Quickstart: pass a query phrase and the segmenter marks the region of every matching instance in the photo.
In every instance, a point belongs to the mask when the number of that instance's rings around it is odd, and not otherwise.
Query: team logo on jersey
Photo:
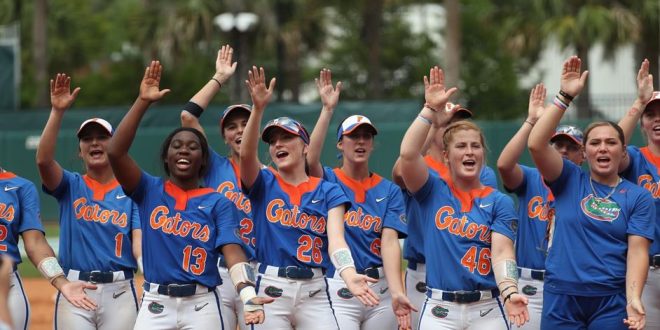
[[[172,218],[168,216],[170,212],[169,208],[161,205],[155,208],[152,212],[149,219],[151,228],[155,230],[160,230],[164,233],[172,235],[176,235],[185,238],[189,236],[194,239],[204,242],[208,241],[210,237],[210,230],[208,225],[202,225],[196,222],[183,219],[178,211]]]
[[[536,294],[537,292],[537,288],[533,286],[529,285],[525,285],[522,289],[522,291],[525,295],[532,296]]]
[[[237,208],[247,214],[251,213],[251,204],[249,199],[241,192],[236,190],[235,184],[229,181],[226,181],[219,185],[216,191],[222,194],[236,205]]]
[[[606,199],[593,196],[593,194],[589,194],[588,196],[583,199],[580,204],[582,210],[584,214],[593,219],[599,221],[604,221],[611,222],[618,218],[621,210],[617,203],[609,199]]]
[[[267,204],[266,214],[267,220],[272,223],[279,223],[283,226],[304,229],[308,228],[312,231],[321,234],[325,234],[326,228],[326,219],[322,216],[310,215],[304,212],[301,212],[297,205],[295,205],[290,209],[285,206],[285,202],[281,199],[274,199]]]
[[[357,210],[349,210],[345,212],[344,220],[346,225],[352,227],[357,227],[362,229],[368,231],[372,230],[377,233],[381,232],[382,220],[379,216],[373,216],[369,214],[364,214],[363,208],[359,206]]]
[[[472,239],[476,237],[483,242],[487,243],[491,243],[491,230],[489,226],[484,224],[479,224],[469,220],[465,214],[459,218],[453,217],[455,210],[450,206],[443,206],[436,212],[435,219],[435,226],[440,230],[445,230],[454,235],[465,238]]]
[[[159,314],[163,312],[164,308],[164,306],[156,302],[152,302],[148,305],[148,309],[151,313],[155,314]]]
[[[267,286],[264,291],[266,295],[275,298],[281,297],[283,293],[283,290],[279,288],[272,286]]]
[[[555,212],[554,208],[550,206],[549,201],[545,201],[541,196],[535,196],[529,200],[527,210],[529,220],[536,218],[541,221],[547,221],[553,217]]]
[[[12,221],[14,218],[15,210],[13,205],[9,204],[9,205],[2,203],[0,203],[0,219],[3,219],[8,221]]]
[[[99,222],[104,224],[109,221],[113,224],[123,228],[127,227],[127,219],[128,217],[126,213],[115,210],[102,209],[98,204],[89,205],[87,199],[83,197],[76,199],[73,203],[73,209],[76,219],[92,222]]]
[[[427,289],[426,283],[424,282],[418,282],[415,287],[418,292],[422,293],[426,293]]]
[[[341,298],[345,299],[349,299],[353,298],[353,294],[346,288],[342,288],[337,291],[337,295]]]
[[[449,310],[439,305],[436,305],[432,310],[432,315],[438,318],[443,318],[447,317]]]
[[[642,187],[651,193],[654,199],[656,199],[660,198],[660,182],[654,182],[653,176],[649,175],[642,175],[638,177],[638,185]]]

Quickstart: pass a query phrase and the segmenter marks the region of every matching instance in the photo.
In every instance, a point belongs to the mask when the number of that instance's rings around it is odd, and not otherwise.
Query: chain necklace
[[[617,187],[622,181],[621,177],[618,177],[618,179],[617,183],[613,186],[611,190],[606,196],[602,198],[598,197],[598,195],[593,185],[593,180],[591,176],[590,177],[590,186],[593,194],[595,198],[603,200],[605,200],[609,199],[615,191]]]

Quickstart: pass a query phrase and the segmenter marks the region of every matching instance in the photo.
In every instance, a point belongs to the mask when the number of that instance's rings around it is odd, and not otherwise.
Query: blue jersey
[[[331,264],[328,252],[328,243],[326,227],[329,210],[340,205],[348,205],[348,200],[338,185],[310,176],[308,181],[296,186],[291,185],[283,180],[276,171],[271,168],[261,169],[253,185],[249,190],[248,195],[252,203],[255,228],[257,261],[265,264],[279,267],[292,266],[328,269]]]
[[[636,235],[653,240],[653,219],[655,211],[651,195],[642,188],[627,180],[622,180],[609,199],[603,199],[614,189],[596,182],[590,182],[590,174],[582,171],[580,167],[564,159],[562,173],[555,181],[548,184],[555,197],[555,221],[554,232],[546,263],[545,289],[553,293],[575,295],[577,291],[581,296],[605,296],[624,292],[628,243],[628,235]],[[592,191],[591,184],[595,190],[596,197]]]
[[[417,220],[419,216],[419,206],[417,202],[408,192],[404,190],[404,200],[406,205],[407,219],[409,219],[408,226],[408,238],[404,241],[403,257],[410,262],[421,263],[425,263],[424,248],[424,237],[421,222]],[[449,169],[445,164],[434,159],[428,154],[424,159],[429,169],[429,174],[439,176],[449,181]],[[480,174],[480,180],[483,185],[497,189],[497,181],[494,170],[489,167],[484,166]]]
[[[451,187],[445,180],[431,174],[424,185],[414,196],[419,203],[419,219],[415,220],[422,222],[425,237],[424,248],[426,258],[426,281],[428,287],[447,291],[474,290],[487,290],[497,288],[491,265],[491,252],[492,230],[514,240],[517,221],[512,200],[502,193],[490,187],[464,192]]]
[[[49,191],[46,187],[42,187],[45,192],[56,198],[59,204],[60,214],[59,222],[60,226],[59,259],[61,265],[65,271],[72,269],[82,271],[114,271],[136,269],[136,261],[132,253],[131,234],[132,229],[139,229],[140,223],[136,206],[124,193],[116,179],[104,185],[87,176],[63,170],[62,178],[59,184],[53,191]]]
[[[202,188],[185,191],[169,181],[142,172],[140,183],[131,196],[138,206],[142,222],[142,240],[145,280],[152,283],[163,284],[179,284],[196,283],[209,287],[220,285],[221,281],[216,264],[222,246],[228,244],[244,245],[238,234],[238,224],[239,212],[235,205],[225,197],[210,188]]]
[[[10,172],[0,172],[0,214],[0,253],[7,253],[12,259],[15,264],[20,264],[22,260],[18,247],[19,235],[24,232],[30,230],[36,230],[44,232],[40,219],[40,212],[39,201],[36,189],[33,183]]]
[[[221,156],[211,149],[209,158],[210,160],[209,169],[203,180],[206,187],[212,188],[232,201],[240,211],[239,226],[239,235],[243,241],[250,248],[246,252],[249,258],[254,256],[254,250],[255,243],[251,204],[248,198],[242,192],[241,188],[239,166],[231,159]]]
[[[348,246],[350,247],[356,268],[360,270],[372,267],[378,267],[383,265],[380,248],[382,228],[391,228],[399,233],[399,238],[405,238],[407,230],[405,226],[407,222],[402,194],[400,189],[390,181],[383,178],[376,174],[371,174],[369,178],[359,181],[349,178],[339,167],[333,170],[328,167],[324,167],[324,179],[338,184],[351,202],[350,208],[345,212],[344,219],[345,238]],[[332,277],[335,270],[332,265],[327,276]]]
[[[553,207],[554,201],[554,197],[549,189],[545,184],[542,177],[537,169],[521,165],[519,165],[522,171],[522,180],[519,186],[511,191],[518,197],[518,209],[519,225],[517,233],[516,246],[516,258],[518,266],[528,268],[540,270],[545,269],[545,261],[547,253],[548,241],[546,237],[548,221],[552,221],[555,212]]]
[[[656,156],[646,147],[639,148],[634,146],[629,146],[627,149],[630,161],[628,168],[620,174],[625,178],[649,191],[654,199],[656,211],[654,221],[655,230],[653,242],[649,249],[650,255],[660,254],[660,156]]]

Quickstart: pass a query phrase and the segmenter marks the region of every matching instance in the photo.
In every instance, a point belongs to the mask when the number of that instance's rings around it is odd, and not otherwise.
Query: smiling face
[[[174,180],[179,182],[188,181],[192,181],[196,182],[200,177],[203,169],[206,165],[205,155],[203,149],[203,144],[198,135],[188,130],[181,130],[173,135],[167,147],[166,155],[163,160],[165,164],[169,176]]]
[[[618,171],[619,165],[625,153],[625,147],[622,142],[618,132],[615,128],[608,124],[604,124],[594,127],[587,131],[585,138],[586,143],[585,146],[586,157],[591,171],[594,177],[607,180],[618,176]]]
[[[249,113],[246,111],[242,111],[234,110],[231,114],[227,116],[223,122],[222,135],[224,139],[225,144],[228,145],[231,150],[233,155],[239,156],[243,133],[248,121],[249,117]]]
[[[300,168],[304,171],[305,165],[305,159],[308,147],[299,136],[288,132],[283,129],[277,127],[272,129],[272,133],[270,133],[268,142],[269,146],[269,153],[273,162],[279,171],[291,171]]]
[[[94,168],[100,168],[110,166],[106,151],[108,145],[111,137],[103,127],[97,124],[87,124],[80,133],[79,148],[79,156],[83,161],[87,169]]]
[[[641,119],[641,127],[648,140],[648,143],[651,144],[660,145],[660,103],[654,102],[643,112]]]
[[[468,128],[455,128],[446,134],[445,139],[445,149],[444,153],[446,162],[453,177],[464,182],[473,183],[479,180],[481,169],[483,165],[485,152],[482,137],[480,131]]]
[[[373,150],[373,145],[374,139],[373,130],[370,126],[362,125],[355,129],[349,134],[343,136],[341,140],[337,143],[337,147],[342,154],[345,162],[354,163],[367,163]]]

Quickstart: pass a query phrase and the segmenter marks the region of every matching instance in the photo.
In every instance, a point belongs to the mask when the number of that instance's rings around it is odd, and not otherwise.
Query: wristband
[[[335,267],[338,273],[341,274],[342,271],[348,268],[355,268],[355,264],[350,251],[348,248],[340,248],[332,253],[331,258],[332,263]]]
[[[512,292],[505,297],[503,301],[503,304],[506,304],[507,300],[509,300],[513,294],[517,294],[518,292],[516,291],[514,292]]]
[[[562,90],[560,90],[559,92],[559,96],[560,95],[570,102],[573,101],[574,97],[575,96],[572,96]]]
[[[43,259],[39,263],[37,267],[43,276],[48,279],[51,284],[56,278],[60,276],[64,276],[63,270],[55,257],[48,257]]]
[[[566,110],[567,110],[569,105],[566,104],[557,96],[556,95],[552,103],[560,109],[565,111]]]
[[[438,110],[432,107],[427,103],[425,103],[424,106],[425,107],[434,112],[438,112]]]
[[[140,273],[144,274],[144,271],[142,257],[141,255],[137,260],[137,266]]]
[[[219,85],[220,89],[222,87],[222,83],[217,79],[213,77],[210,79],[214,81]]]
[[[198,118],[200,117],[204,110],[204,109],[197,104],[191,101],[190,101],[185,104],[183,109]]]
[[[230,277],[232,282],[237,289],[240,284],[245,284],[254,287],[255,285],[255,276],[253,268],[246,262],[238,262],[232,266],[229,270]]]
[[[532,127],[536,124],[528,120],[525,120],[524,123],[527,123],[531,125],[529,126],[533,126]]]
[[[432,121],[429,119],[420,115],[418,115],[417,118],[418,119],[425,123],[425,124],[432,125]]]
[[[260,310],[263,310],[263,305],[257,304],[252,303],[251,300],[256,297],[257,297],[256,292],[254,287],[250,286],[245,286],[239,293],[240,298],[244,305],[244,311],[248,312],[252,312]]]

